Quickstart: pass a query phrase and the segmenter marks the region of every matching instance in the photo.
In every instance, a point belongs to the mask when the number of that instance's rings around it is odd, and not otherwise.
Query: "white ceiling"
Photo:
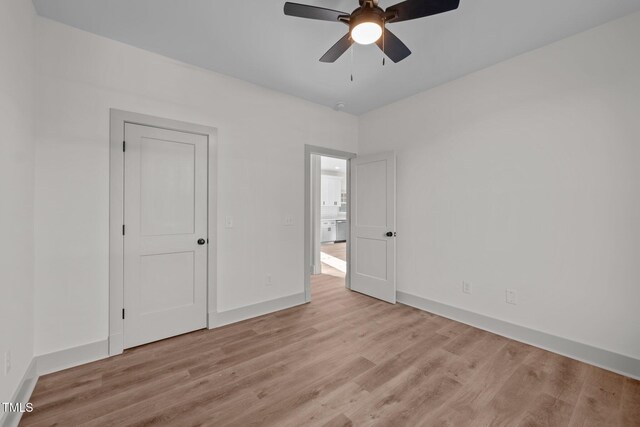
[[[336,23],[309,20],[284,16],[282,0],[33,0],[40,15],[138,47],[332,107],[343,101],[347,112],[360,114],[403,98],[640,9],[640,0],[462,0],[458,10],[441,15],[389,25],[389,29],[403,40],[414,53],[397,65],[389,61],[382,67],[382,54],[376,46],[355,46],[353,57],[349,51],[333,65],[317,61],[346,31],[346,26]],[[357,0],[294,0],[300,2],[350,12],[358,6]],[[384,8],[401,0],[380,0],[380,5]],[[349,80],[353,71],[354,81]]]

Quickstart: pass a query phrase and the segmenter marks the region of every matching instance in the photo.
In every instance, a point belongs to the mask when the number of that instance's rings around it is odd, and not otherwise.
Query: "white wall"
[[[304,143],[355,152],[357,144],[357,118],[224,76],[200,69],[38,17],[38,117],[36,163],[36,355],[106,339],[108,332],[108,239],[109,107],[217,127],[219,131],[218,311],[224,311],[276,298],[303,292]],[[295,226],[283,227],[284,215],[294,215]],[[225,216],[233,216],[234,229],[222,227]],[[272,274],[273,286],[265,286],[265,274]]]
[[[8,402],[13,395],[33,356],[33,208],[34,186],[34,85],[35,12],[30,1],[18,0],[3,0],[0,4],[0,129],[2,133],[0,137],[0,402]],[[12,369],[8,376],[3,374],[5,351],[11,351]]]
[[[640,105],[640,14],[634,14],[364,115],[360,119],[359,154],[395,149],[398,155],[397,281],[399,290],[640,359]],[[519,300],[516,306],[505,304],[505,288],[517,289]],[[461,293],[462,280],[470,281],[474,287],[472,296]]]

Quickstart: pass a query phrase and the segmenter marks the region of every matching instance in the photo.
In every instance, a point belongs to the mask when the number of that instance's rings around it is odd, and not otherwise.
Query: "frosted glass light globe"
[[[354,41],[359,44],[366,45],[376,42],[380,38],[382,34],[382,29],[380,25],[376,23],[372,22],[364,22],[357,25],[353,28],[351,32],[351,36]]]

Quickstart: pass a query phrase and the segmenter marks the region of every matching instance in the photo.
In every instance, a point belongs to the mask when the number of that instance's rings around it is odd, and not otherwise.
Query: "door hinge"
[[[122,151],[125,152],[126,150],[126,141],[123,141],[122,147]]]
[[[122,312],[122,319],[125,319],[125,310],[123,307]]]
[[[123,223],[122,228],[122,234],[124,237],[125,233],[125,226]]]

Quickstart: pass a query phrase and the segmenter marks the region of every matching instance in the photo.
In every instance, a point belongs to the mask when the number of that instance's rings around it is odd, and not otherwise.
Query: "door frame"
[[[207,236],[209,240],[207,262],[207,324],[209,328],[215,327],[212,323],[217,311],[217,169],[217,128],[115,109],[110,109],[110,122],[109,211],[109,356],[120,354],[124,352],[124,321],[121,316],[124,305],[124,238],[122,231],[124,220],[124,158],[123,147],[125,124],[134,124],[202,135],[207,137],[208,143],[208,193]]]
[[[350,225],[351,218],[351,192],[350,188],[351,172],[351,159],[357,157],[355,153],[348,152],[317,146],[305,144],[304,160],[305,174],[304,185],[305,187],[304,196],[304,284],[305,302],[311,302],[311,278],[313,266],[311,244],[312,246],[312,211],[311,188],[311,155],[317,155],[345,159],[347,163],[347,220]],[[345,287],[350,290],[350,244],[351,240],[350,231],[350,226],[347,229],[347,246],[346,250],[347,266],[347,271],[345,275]]]

